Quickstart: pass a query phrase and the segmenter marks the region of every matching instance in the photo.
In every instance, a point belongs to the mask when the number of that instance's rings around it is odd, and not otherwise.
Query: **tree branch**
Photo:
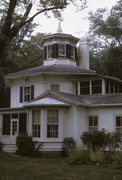
[[[17,1],[19,0],[10,0],[9,7],[7,13],[6,20],[5,18],[5,23],[3,25],[2,30],[2,34],[6,36],[7,34],[8,36],[10,32],[10,28],[12,23],[12,18],[15,8],[17,4]]]
[[[11,29],[10,38],[11,39],[16,36],[16,35],[23,26],[28,23],[32,21],[33,21],[34,18],[38,15],[47,11],[50,11],[56,9],[63,9],[64,8],[64,4],[63,4],[59,6],[55,6],[48,8],[44,8],[46,9],[41,10],[36,13],[31,17],[27,20],[26,21],[27,17],[27,15],[25,21],[22,20],[17,26],[15,26]],[[28,15],[30,11],[28,9]]]

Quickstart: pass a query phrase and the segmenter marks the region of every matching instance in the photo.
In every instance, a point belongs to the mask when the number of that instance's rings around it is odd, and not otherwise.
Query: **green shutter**
[[[44,46],[43,53],[43,59],[46,60],[47,58],[47,46]]]
[[[71,46],[72,45],[68,44],[66,46],[66,57],[67,59],[71,59]]]
[[[26,133],[27,131],[27,114],[25,113],[20,113],[19,116],[19,134],[22,133]]]
[[[34,98],[34,85],[32,85],[31,88],[31,100],[35,99]]]
[[[4,115],[3,116],[3,120],[2,133],[4,135],[10,135],[10,114],[6,114]]]
[[[24,102],[23,101],[23,87],[20,87],[20,103]]]
[[[58,44],[53,44],[53,58],[58,58]]]

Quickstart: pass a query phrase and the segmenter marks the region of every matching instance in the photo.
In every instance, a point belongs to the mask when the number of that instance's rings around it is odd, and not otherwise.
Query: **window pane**
[[[118,132],[122,134],[122,116],[116,116],[116,132]]]
[[[3,121],[2,134],[5,135],[10,135],[10,114],[8,115],[3,115]]]
[[[105,83],[106,89],[106,93],[109,94],[109,81],[106,80]]]
[[[58,136],[58,110],[48,110],[47,115],[47,137],[50,138],[57,138]]]
[[[53,56],[53,47],[54,46],[50,45],[48,47],[48,58],[52,58]]]
[[[32,136],[38,138],[40,137],[40,127],[41,129],[40,120],[40,110],[35,110],[33,111],[32,112]]]
[[[96,81],[92,81],[92,94],[101,94],[102,92],[102,81],[100,80],[94,80]]]
[[[97,130],[98,128],[98,117],[96,116],[92,116],[90,117],[89,118],[89,128],[90,132],[92,130]]]
[[[59,56],[61,57],[65,57],[66,55],[66,45],[64,44],[59,44]]]
[[[30,101],[30,87],[24,87],[24,99],[25,103],[26,101]]]
[[[51,86],[51,90],[58,91],[59,93],[59,85],[57,84],[52,84]]]
[[[90,94],[90,82],[88,81],[84,82],[80,82],[80,93],[81,95]]]

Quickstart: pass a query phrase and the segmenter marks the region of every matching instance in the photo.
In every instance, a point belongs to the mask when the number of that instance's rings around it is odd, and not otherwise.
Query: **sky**
[[[63,33],[66,33],[71,34],[77,37],[79,37],[83,35],[88,33],[89,27],[89,23],[86,17],[88,16],[88,12],[91,11],[95,12],[97,8],[107,8],[108,10],[111,9],[112,6],[116,4],[117,0],[87,0],[87,5],[88,7],[81,11],[77,12],[76,13],[76,8],[72,5],[68,6],[64,11],[62,14],[63,19],[64,19],[62,23],[61,24],[62,29]],[[39,24],[38,28],[36,28],[35,33],[37,32],[48,33],[56,33],[57,31],[58,26],[59,22],[57,19],[52,16],[49,18],[46,17],[41,14],[35,20],[35,22]]]

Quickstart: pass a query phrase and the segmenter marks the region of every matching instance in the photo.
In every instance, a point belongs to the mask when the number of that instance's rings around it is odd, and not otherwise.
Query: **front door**
[[[18,119],[11,119],[11,144],[16,144],[16,138],[18,134]]]

